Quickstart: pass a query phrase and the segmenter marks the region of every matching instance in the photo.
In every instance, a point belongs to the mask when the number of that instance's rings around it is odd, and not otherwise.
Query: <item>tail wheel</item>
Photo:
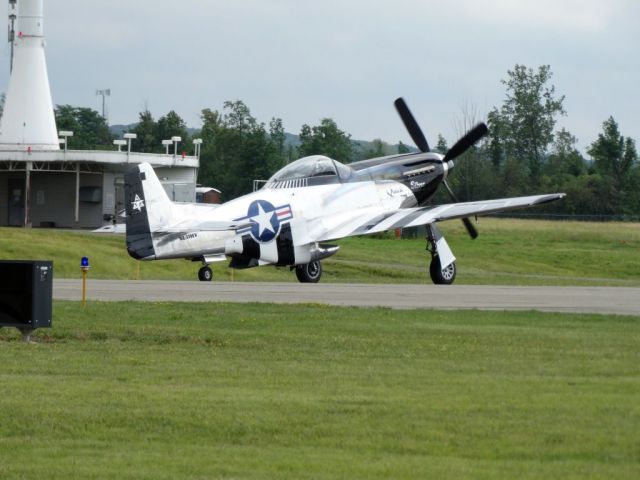
[[[451,263],[450,265],[443,269],[442,270],[440,259],[438,255],[433,255],[430,265],[430,276],[434,284],[443,285],[448,285],[452,284],[455,279],[457,272],[455,262]]]
[[[205,267],[200,268],[198,272],[198,279],[201,281],[211,281],[213,277],[213,274],[211,268],[207,266],[203,266]]]
[[[318,283],[322,275],[322,266],[320,261],[315,261],[307,264],[295,266],[297,267],[295,269],[298,280],[302,283]]]

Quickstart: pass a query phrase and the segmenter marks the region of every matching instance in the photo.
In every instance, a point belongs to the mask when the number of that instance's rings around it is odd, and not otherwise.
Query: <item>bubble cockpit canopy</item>
[[[318,155],[305,157],[288,164],[277,172],[268,180],[267,185],[272,186],[287,181],[303,179],[308,179],[311,185],[330,183],[340,183],[345,181],[351,176],[353,172],[351,168],[326,156]]]

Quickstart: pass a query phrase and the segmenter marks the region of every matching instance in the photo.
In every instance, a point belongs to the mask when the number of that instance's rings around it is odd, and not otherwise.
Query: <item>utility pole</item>
[[[105,120],[106,121],[107,120],[106,105],[106,97],[109,97],[111,93],[111,89],[98,89],[100,90],[96,90],[96,96],[102,96],[102,116]]]
[[[16,4],[17,0],[9,0],[10,9],[9,18],[9,25],[8,40],[11,44],[10,51],[10,72],[12,72],[13,68],[14,49],[15,33],[15,22],[17,18],[16,11]]]

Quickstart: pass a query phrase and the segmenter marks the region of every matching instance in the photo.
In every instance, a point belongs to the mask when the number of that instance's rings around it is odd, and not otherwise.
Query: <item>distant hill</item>
[[[138,124],[136,123],[132,124],[126,125],[116,124],[118,125],[110,125],[109,128],[111,134],[117,137],[121,137],[124,133],[129,131],[133,129]]]
[[[285,132],[285,145],[288,146],[290,145],[297,148],[301,143],[298,135]]]

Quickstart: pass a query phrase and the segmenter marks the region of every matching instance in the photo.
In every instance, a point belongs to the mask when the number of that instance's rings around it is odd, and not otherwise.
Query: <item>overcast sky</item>
[[[354,138],[411,142],[391,104],[398,95],[405,97],[433,145],[439,132],[451,143],[459,136],[464,109],[483,119],[491,108],[501,104],[506,92],[500,81],[517,62],[534,68],[549,63],[558,95],[566,95],[565,106],[568,115],[558,121],[578,137],[582,151],[598,136],[604,120],[611,115],[617,120],[624,135],[640,139],[640,59],[640,2],[636,0],[339,0],[311,2],[291,0],[182,0],[174,2],[151,0],[44,0],[48,67],[54,103],[102,109],[96,89],[111,88],[107,114],[111,123],[133,123],[146,106],[157,117],[175,109],[191,127],[199,127],[201,108],[221,109],[224,100],[244,100],[258,120],[267,123],[273,116],[282,118],[287,132],[298,133],[303,123],[315,125],[328,116]],[[8,81],[9,47],[5,44],[0,71],[0,91],[5,91]]]

